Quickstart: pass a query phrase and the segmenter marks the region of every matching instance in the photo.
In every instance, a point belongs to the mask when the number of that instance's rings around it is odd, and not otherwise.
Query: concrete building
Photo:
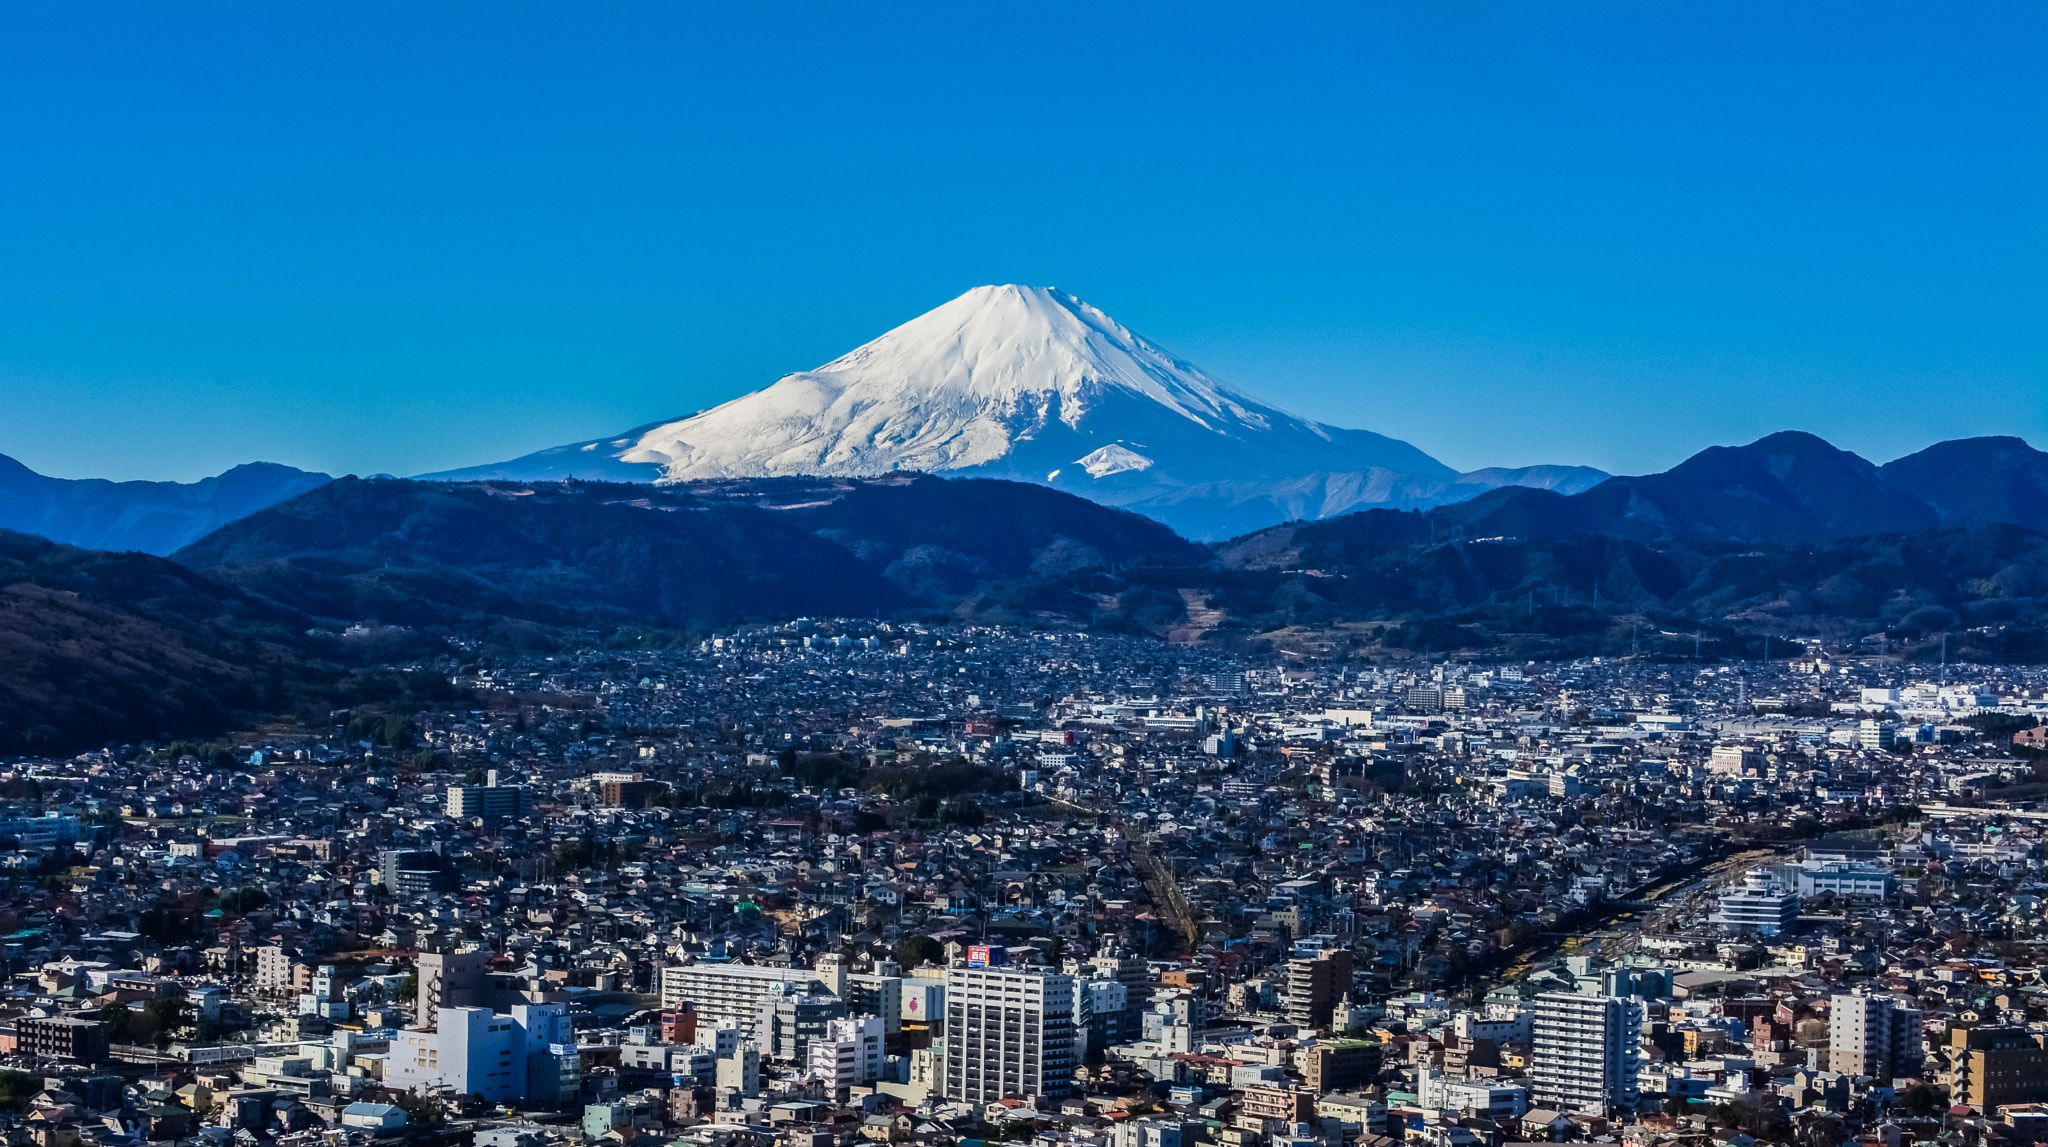
[[[414,1027],[432,1030],[442,1009],[477,1007],[484,1003],[482,996],[485,967],[490,954],[481,951],[457,953],[421,951],[416,965],[417,991],[414,1006]]]
[[[1637,1099],[1637,1078],[1642,1052],[1643,1003],[1629,998],[1550,992],[1535,997],[1530,1075],[1532,1098],[1536,1104],[1563,1110],[1604,1114],[1610,1108],[1632,1106]]]
[[[15,1024],[18,1050],[45,1058],[65,1060],[91,1065],[104,1062],[109,1056],[109,1037],[106,1025],[98,1021],[73,1016],[19,1018]]]
[[[1850,1076],[1864,1076],[1887,1082],[1896,1077],[1917,1074],[1925,1057],[1922,1046],[1922,1012],[1898,1005],[1891,997],[1856,993],[1835,995],[1830,1001],[1829,1024],[1830,1047],[1828,1067],[1833,1071]]]
[[[1712,919],[1726,933],[1752,932],[1758,936],[1773,937],[1789,932],[1796,924],[1801,905],[1799,894],[1785,886],[1769,869],[1750,870],[1741,884],[1732,885],[1720,895],[1718,909]]]
[[[529,815],[533,805],[532,791],[528,786],[500,784],[498,770],[487,771],[485,786],[448,786],[444,812],[452,819],[467,820],[481,818],[487,820],[513,820]]]
[[[722,1093],[733,1093],[745,1098],[758,1097],[761,1091],[761,1057],[759,1048],[750,1042],[741,1042],[729,1054],[720,1056],[716,1062],[716,1089]]]
[[[846,1002],[852,1015],[873,1015],[883,1022],[885,1031],[891,1033],[901,1030],[903,1018],[904,980],[897,974],[849,974],[843,991],[837,992]]]
[[[1288,962],[1285,995],[1285,1014],[1289,1022],[1304,1028],[1320,1029],[1329,1026],[1335,1003],[1349,995],[1353,980],[1353,953],[1348,949],[1324,949],[1312,957],[1292,959]]]
[[[386,1078],[392,1088],[423,1091],[446,1087],[462,1095],[477,1094],[492,1102],[517,1102],[549,1107],[577,1094],[581,1066],[565,1005],[560,1004],[519,1005],[508,1015],[483,1007],[444,1007],[437,1013],[435,1028],[402,1028],[391,1041]]]
[[[663,968],[660,981],[661,1007],[672,1008],[687,1002],[696,1008],[699,1026],[717,1026],[722,1020],[736,1020],[743,1031],[750,1036],[759,1024],[762,1004],[773,994],[779,994],[786,986],[802,994],[825,990],[817,976],[808,970],[729,964],[698,964]]]
[[[813,1038],[808,1044],[806,1062],[810,1075],[823,1081],[828,1089],[870,1084],[881,1078],[884,1059],[885,1028],[882,1020],[874,1015],[830,1019],[822,1036]]]
[[[948,969],[946,984],[947,1017],[942,1085],[944,1098],[984,1104],[1007,1096],[1063,1097],[1071,1093],[1075,1059],[1073,979],[1067,975],[996,967]]]
[[[1423,1067],[1417,1070],[1417,1104],[1426,1110],[1455,1110],[1466,1116],[1492,1120],[1519,1119],[1529,1111],[1529,1091],[1519,1084],[1501,1080],[1451,1078],[1435,1068]]]
[[[379,873],[385,887],[393,897],[406,898],[442,891],[453,891],[459,875],[448,866],[446,858],[438,852],[427,850],[385,850],[379,854]]]
[[[2006,1105],[2048,1102],[2048,1048],[2044,1048],[2041,1038],[2023,1028],[2004,1026],[1984,1026],[1955,1029],[1951,1034],[1955,1072],[1954,1095],[1981,1114],[1990,1115]]]
[[[753,1032],[769,1060],[790,1063],[805,1062],[809,1041],[823,1037],[830,1022],[848,1015],[847,1004],[839,997],[826,992],[802,993],[794,991],[790,985],[782,985],[783,990],[764,998]]]
[[[1382,1059],[1381,1044],[1370,1040],[1341,1039],[1321,1042],[1305,1051],[1301,1059],[1304,1081],[1310,1091],[1318,1093],[1348,1089],[1368,1082],[1379,1072]]]

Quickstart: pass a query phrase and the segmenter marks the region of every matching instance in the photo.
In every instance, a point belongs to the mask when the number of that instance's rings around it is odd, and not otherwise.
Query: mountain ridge
[[[234,520],[330,481],[329,476],[268,462],[245,463],[194,483],[56,478],[40,474],[13,458],[0,454],[0,528],[91,550],[116,552],[131,550],[163,556]]]

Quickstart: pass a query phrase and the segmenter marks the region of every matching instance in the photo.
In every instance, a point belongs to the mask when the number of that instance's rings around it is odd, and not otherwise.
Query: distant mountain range
[[[329,476],[270,463],[250,463],[193,483],[59,479],[38,474],[12,458],[0,454],[0,529],[41,536],[64,544],[104,551],[139,551],[163,556],[241,517],[329,482]]]
[[[558,643],[666,641],[736,623],[813,615],[872,615],[1072,626],[1189,641],[1260,642],[1337,657],[1401,650],[1482,657],[1562,657],[1593,653],[1725,657],[1791,653],[1810,640],[1935,650],[1941,636],[1952,659],[2048,661],[2048,456],[2011,437],[1950,441],[1879,468],[1805,433],[1704,451],[1664,474],[1612,479],[1579,493],[1510,487],[1422,511],[1376,509],[1262,529],[1210,547],[1191,543],[1156,521],[1037,484],[915,475],[698,480],[671,484],[337,479],[233,521],[165,558],[97,552],[0,532],[0,753],[209,729],[283,709],[317,720],[344,698],[413,687],[371,667],[451,652],[446,636],[503,648],[554,648]]]
[[[1579,492],[1607,476],[1586,466],[1543,466],[1459,473],[1407,443],[1368,431],[1338,428],[1296,417],[1235,390],[1124,327],[1093,306],[1057,289],[1005,285],[979,287],[825,364],[698,414],[495,464],[426,475],[426,479],[546,481],[565,477],[650,483],[765,476],[870,476],[908,470],[1032,482],[1145,514],[1192,538],[1211,541],[1291,519],[1328,517],[1366,506],[1417,508],[1457,501],[1505,485]]]

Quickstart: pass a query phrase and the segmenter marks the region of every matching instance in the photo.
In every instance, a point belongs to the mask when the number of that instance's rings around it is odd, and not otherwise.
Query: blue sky
[[[1616,4],[1002,5],[361,4],[16,5],[0,15],[0,451],[59,476],[191,478],[260,457],[338,473],[411,473],[489,461],[706,407],[832,357],[975,284],[1011,281],[1065,287],[1229,382],[1312,417],[1404,437],[1457,467],[1575,461],[1627,473],[1663,468],[1702,447],[1800,427],[1882,461],[1946,437],[2014,432],[2048,448],[2048,12],[2045,5]]]

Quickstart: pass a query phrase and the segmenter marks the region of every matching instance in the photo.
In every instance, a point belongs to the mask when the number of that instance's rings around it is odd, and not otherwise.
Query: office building
[[[931,1033],[934,1037],[942,1035],[945,1013],[945,990],[942,972],[927,976],[912,975],[902,981],[900,1014],[906,1027]]]
[[[668,1044],[692,1044],[696,1042],[697,1016],[693,1006],[686,1002],[664,1009],[660,1014],[660,1037],[662,1042]]]
[[[1731,886],[1720,895],[1718,910],[1711,919],[1726,933],[1748,933],[1763,937],[1773,937],[1790,932],[1796,924],[1801,905],[1800,896],[1781,882],[1769,869],[1750,870],[1741,884]]]
[[[500,784],[498,770],[488,770],[485,786],[448,786],[444,810],[448,817],[458,820],[511,820],[526,816],[532,811],[533,797],[531,787],[514,784]]]
[[[945,1056],[942,1086],[944,1098],[983,1104],[1007,1096],[1062,1097],[1071,1093],[1075,1062],[1074,1009],[1074,980],[1066,975],[999,967],[948,969],[946,980]]]
[[[696,1008],[699,1026],[716,1026],[723,1020],[734,1020],[745,1034],[752,1035],[760,1021],[762,1003],[787,987],[802,994],[822,991],[825,987],[811,970],[728,964],[697,964],[662,968],[660,981],[661,1007],[672,1008],[687,1002]]]
[[[804,1062],[809,1041],[823,1036],[829,1023],[848,1014],[846,1003],[839,997],[826,992],[797,992],[792,985],[779,985],[780,990],[764,998],[754,1030],[754,1035],[766,1057],[774,1061],[789,1063]]]
[[[904,994],[904,982],[898,974],[848,974],[843,990],[837,992],[847,1003],[851,1014],[875,1016],[883,1022],[885,1032],[894,1033],[902,1029]]]
[[[1127,1026],[1128,1010],[1128,992],[1124,985],[1114,980],[1086,980],[1077,985],[1077,1006],[1077,1015],[1086,1014],[1088,1025],[1086,1042],[1077,1053],[1085,1057],[1089,1049],[1105,1048],[1128,1042],[1136,1037]]]
[[[2048,1103],[2048,1048],[2044,1048],[2040,1037],[2023,1028],[2007,1026],[1984,1026],[1954,1029],[1951,1034],[1952,1060],[1955,1066],[1953,1094],[1961,1101],[1983,1115],[1992,1115],[2007,1105]]]
[[[1829,1015],[1829,1070],[1851,1076],[1864,1076],[1887,1083],[1895,1077],[1916,1075],[1925,1059],[1922,1047],[1922,1012],[1901,1006],[1893,998],[1853,992],[1832,996]]]
[[[761,1050],[751,1042],[741,1042],[728,1054],[720,1056],[716,1061],[716,1087],[720,1092],[733,1093],[746,1098],[758,1097],[761,1091]]]
[[[1339,1039],[1320,1042],[1305,1051],[1301,1059],[1304,1081],[1309,1091],[1318,1094],[1329,1091],[1339,1091],[1369,1083],[1379,1073],[1383,1053],[1381,1045],[1376,1041]]]
[[[1532,1099],[1537,1105],[1561,1110],[1604,1114],[1612,1107],[1632,1107],[1637,1099],[1637,1077],[1642,1055],[1643,1003],[1635,999],[1551,991],[1535,997],[1530,1075]]]
[[[633,808],[645,808],[649,801],[666,793],[668,787],[665,783],[647,778],[641,773],[614,773],[595,773],[591,779],[593,788],[598,796],[600,804],[606,807]]]

